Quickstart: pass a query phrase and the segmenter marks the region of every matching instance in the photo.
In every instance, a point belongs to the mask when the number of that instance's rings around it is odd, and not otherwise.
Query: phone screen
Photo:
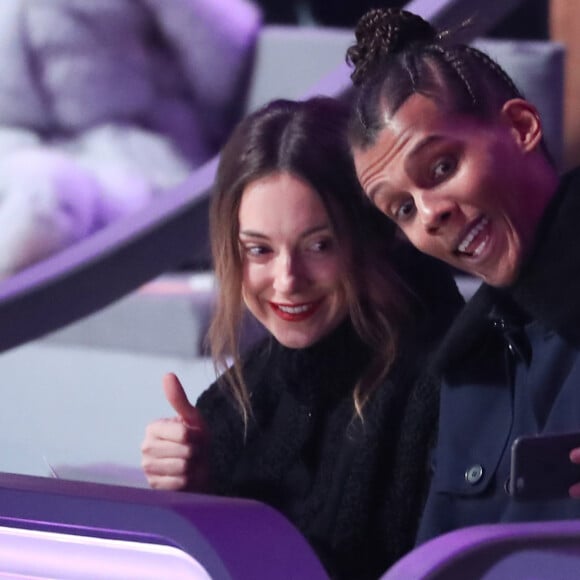
[[[580,483],[580,466],[571,462],[568,456],[571,450],[580,446],[580,432],[559,434],[531,436],[521,436],[514,441],[511,451],[510,494],[516,498],[533,500],[546,499],[565,498],[569,496],[568,490],[572,484]]]

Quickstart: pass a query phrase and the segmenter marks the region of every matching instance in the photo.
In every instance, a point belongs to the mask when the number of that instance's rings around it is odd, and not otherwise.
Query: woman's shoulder
[[[278,344],[272,337],[268,336],[260,340],[255,344],[243,355],[241,362],[243,377],[251,399],[255,398],[255,393],[273,386],[271,378],[275,364],[275,359],[278,354]],[[205,410],[215,409],[226,410],[237,409],[237,404],[231,392],[227,378],[234,371],[231,366],[211,384],[199,397],[197,404]]]

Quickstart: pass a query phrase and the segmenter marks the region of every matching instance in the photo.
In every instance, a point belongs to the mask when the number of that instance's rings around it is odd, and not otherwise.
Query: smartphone
[[[525,500],[537,500],[563,498],[569,497],[568,491],[570,486],[576,483],[580,483],[580,465],[572,463],[568,457],[571,450],[580,446],[580,432],[531,436],[520,436],[512,443],[509,489],[511,495],[515,498]]]

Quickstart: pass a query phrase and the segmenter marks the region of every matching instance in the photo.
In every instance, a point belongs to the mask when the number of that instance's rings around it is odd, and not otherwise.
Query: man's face
[[[516,110],[513,117],[503,114],[494,122],[484,122],[470,117],[445,112],[432,100],[416,93],[390,118],[374,144],[368,148],[353,150],[358,177],[366,193],[381,211],[395,221],[411,242],[420,250],[480,278],[493,286],[504,286],[513,282],[532,243],[535,230],[546,203],[545,199],[537,199],[527,187],[526,164],[530,162],[526,145],[522,143],[523,130]],[[518,100],[525,112],[526,102]]]

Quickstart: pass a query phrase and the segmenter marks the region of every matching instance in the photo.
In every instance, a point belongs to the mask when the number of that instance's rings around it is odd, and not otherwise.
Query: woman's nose
[[[284,253],[277,257],[273,285],[274,289],[278,292],[288,294],[297,291],[301,285],[304,277],[302,271],[299,259],[295,256]]]

